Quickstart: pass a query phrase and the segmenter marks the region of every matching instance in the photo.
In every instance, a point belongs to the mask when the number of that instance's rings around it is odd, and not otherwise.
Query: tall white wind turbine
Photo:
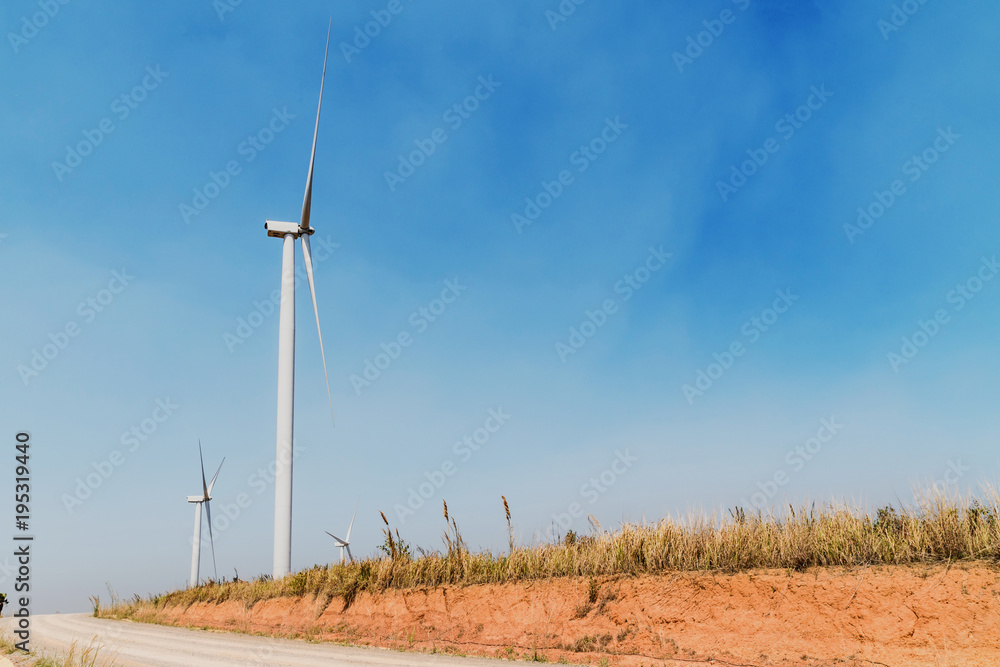
[[[299,222],[281,222],[268,219],[265,225],[268,236],[283,239],[279,323],[276,460],[273,577],[278,580],[291,572],[292,480],[295,329],[295,239],[301,239],[303,256],[317,325],[322,360],[332,416],[333,408],[316,300],[309,236],[315,231],[310,225],[312,184],[330,33],[329,27],[312,148],[301,214]]]
[[[213,562],[213,567],[216,581],[218,578],[214,550],[214,537],[212,533],[212,528],[210,507],[211,493],[225,459],[224,458],[210,482],[206,482],[203,457],[201,444],[199,439],[199,450],[203,487],[203,495],[187,496],[187,502],[195,504],[194,540],[193,538],[190,586],[195,587],[199,585],[200,553],[200,548],[202,536],[201,522],[202,516],[202,504],[206,511],[208,520]]]
[[[354,562],[353,556],[350,551],[349,547],[351,534],[360,498],[359,499],[347,531],[345,540],[340,538],[327,531],[324,531],[337,542],[340,549],[340,564],[345,565],[345,556],[344,552],[346,548],[347,556],[350,558],[351,562]]]

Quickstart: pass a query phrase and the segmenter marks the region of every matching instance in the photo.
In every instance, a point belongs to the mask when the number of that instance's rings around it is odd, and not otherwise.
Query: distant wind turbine
[[[193,542],[190,586],[195,587],[199,585],[200,549],[202,532],[201,528],[202,510],[203,504],[207,514],[213,561],[213,567],[216,581],[218,578],[214,550],[214,537],[212,533],[212,524],[210,507],[211,493],[222,466],[224,459],[210,482],[206,482],[203,457],[201,444],[199,438],[199,450],[203,487],[203,495],[188,496],[187,501],[196,505]]]
[[[347,532],[345,540],[340,538],[327,531],[324,531],[335,540],[336,540],[340,549],[340,564],[344,566],[345,562],[344,552],[346,548],[347,555],[353,564],[354,560],[349,547],[351,534],[360,498],[359,498]]]
[[[315,315],[331,413],[333,408],[316,299],[309,238],[315,231],[310,225],[312,184],[330,33],[329,27],[312,149],[301,214],[299,222],[281,222],[268,219],[265,225],[268,236],[283,239],[281,290],[280,294],[277,413],[274,544],[273,557],[273,578],[278,579],[287,576],[291,569],[292,477],[295,332],[295,240],[301,238],[303,256]]]

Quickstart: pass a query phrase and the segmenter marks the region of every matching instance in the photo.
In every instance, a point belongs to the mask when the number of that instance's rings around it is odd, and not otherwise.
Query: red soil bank
[[[549,662],[619,665],[729,665],[784,666],[857,665],[986,667],[1000,664],[1000,568],[985,564],[951,566],[814,569],[804,572],[772,570],[738,574],[693,573],[597,579],[597,601],[591,604],[589,579],[569,578],[510,584],[388,591],[377,594],[362,593],[345,612],[343,599],[285,598],[259,602],[250,610],[238,602],[165,609],[159,619],[166,623],[417,650],[518,658],[541,656]]]

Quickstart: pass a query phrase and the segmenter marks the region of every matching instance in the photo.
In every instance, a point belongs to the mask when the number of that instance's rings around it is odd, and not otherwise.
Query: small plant
[[[970,530],[974,531],[982,527],[991,527],[996,523],[997,517],[994,511],[981,505],[977,498],[966,512]]]
[[[593,604],[597,602],[600,590],[600,586],[595,577],[591,576],[589,581],[588,588],[588,599],[589,603]]]
[[[409,544],[404,541],[400,536],[398,529],[395,529],[396,539],[393,538],[393,532],[384,513],[380,511],[380,514],[386,527],[382,530],[386,537],[384,544],[378,546],[378,549],[387,555],[393,561],[412,561],[413,557],[412,550]]]
[[[897,514],[897,510],[890,505],[877,510],[874,526],[888,536],[901,537],[905,537],[907,532],[906,521],[906,517]]]
[[[377,550],[383,553],[391,559],[396,560],[409,561],[413,560],[412,547],[400,537],[398,529],[395,529],[396,538],[393,538],[391,533],[387,533],[385,541],[380,545],[377,546]]]

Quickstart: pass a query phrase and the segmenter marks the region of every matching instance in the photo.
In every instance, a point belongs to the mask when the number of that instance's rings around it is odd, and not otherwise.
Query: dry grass
[[[58,653],[52,654],[44,652],[40,657],[36,650],[26,654],[15,647],[15,641],[3,634],[0,638],[0,651],[7,654],[15,655],[17,664],[33,665],[31,667],[116,667],[116,656],[100,655],[103,646],[97,643],[96,637],[90,641],[86,647],[77,652],[77,644],[75,640],[71,645],[68,653]]]
[[[108,657],[99,657],[102,646],[95,646],[96,638],[77,654],[77,643],[73,642],[67,654],[47,655],[35,660],[34,667],[112,667],[116,664],[114,656]]]
[[[829,506],[819,510],[790,508],[784,516],[748,516],[739,507],[725,516],[697,517],[681,522],[668,517],[654,524],[626,524],[614,533],[596,530],[583,538],[571,532],[557,543],[512,548],[507,554],[473,553],[466,548],[453,515],[446,518],[445,553],[423,553],[419,558],[412,557],[408,546],[386,526],[388,557],[335,566],[316,566],[276,581],[265,576],[254,581],[216,582],[185,590],[101,607],[95,597],[95,616],[151,621],[165,605],[187,606],[196,602],[241,601],[248,609],[261,600],[282,597],[316,596],[326,600],[341,599],[346,609],[361,591],[379,592],[387,589],[499,583],[558,577],[656,574],[679,570],[706,570],[732,572],[763,568],[803,569],[816,566],[900,565],[965,560],[1000,560],[1000,494],[989,488],[976,498],[928,493],[913,506],[899,510],[888,507],[869,514],[846,507]]]

